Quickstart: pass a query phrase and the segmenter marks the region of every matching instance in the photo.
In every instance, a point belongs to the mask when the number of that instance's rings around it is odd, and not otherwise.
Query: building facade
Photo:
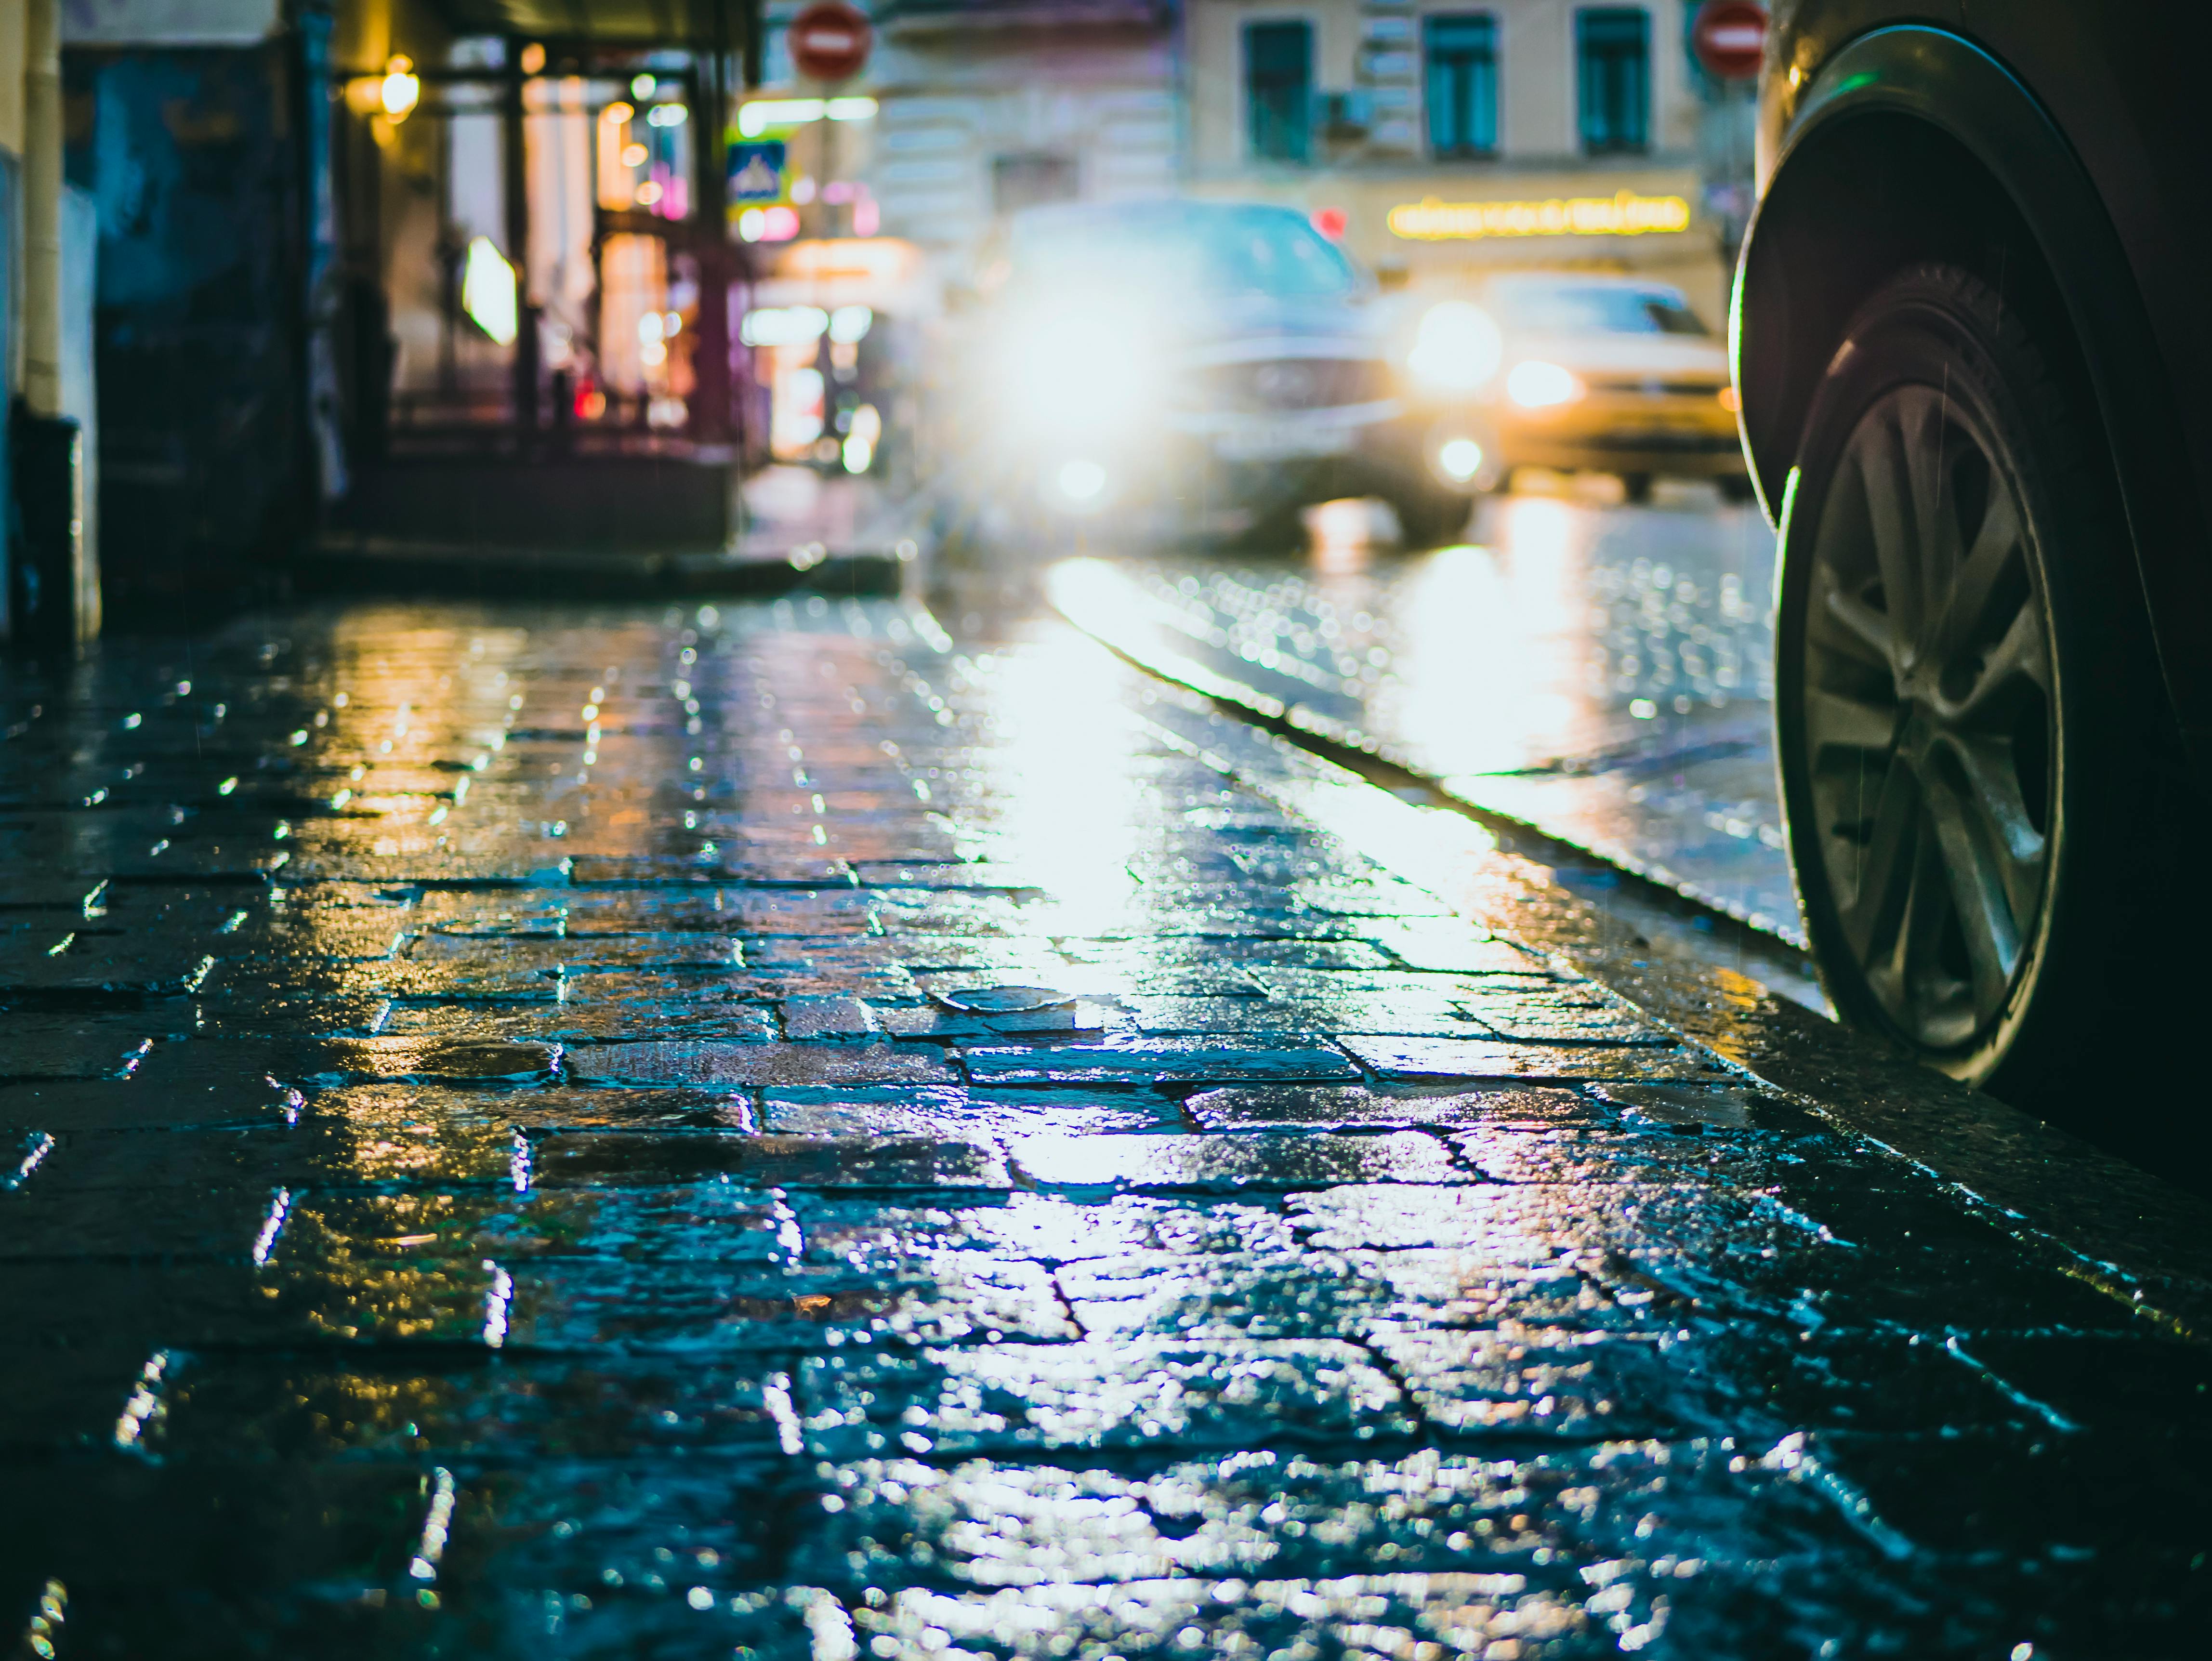
[[[1182,120],[1177,94],[1176,11],[1157,0],[880,0],[872,9],[878,40],[866,82],[879,105],[862,169],[866,187],[880,208],[880,230],[956,264],[1000,216],[1030,205],[1060,200],[1108,200],[1164,197],[1177,191]]]
[[[1639,271],[1680,285],[1710,322],[1720,319],[1735,223],[1729,144],[1749,107],[1741,93],[1714,84],[1691,56],[1687,36],[1696,0],[1653,0],[1631,4],[1544,0],[1186,0],[1185,49],[1189,112],[1184,185],[1194,194],[1281,202],[1307,210],[1387,282],[1444,288],[1503,265]],[[1740,171],[1750,172],[1747,137]]]
[[[85,8],[58,0],[0,0],[0,642],[51,648],[87,640],[99,632],[102,617],[96,505],[97,458],[93,299],[97,277],[94,204],[65,181],[62,47],[72,14]]]

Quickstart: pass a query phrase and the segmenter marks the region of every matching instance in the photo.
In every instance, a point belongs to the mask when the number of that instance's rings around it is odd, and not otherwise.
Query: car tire
[[[1777,746],[1790,849],[1807,933],[1825,988],[1844,1019],[1886,1034],[1923,1062],[2022,1105],[2081,1121],[2086,1068],[2128,980],[2119,956],[2143,932],[2152,881],[2130,849],[2153,816],[2155,739],[2164,711],[2105,453],[2069,416],[2070,402],[2020,315],[1978,278],[1948,266],[1922,266],[1892,279],[1855,316],[1813,397],[1784,512],[1776,649]]]
[[[1647,504],[1651,499],[1654,483],[1653,475],[1649,472],[1638,472],[1623,473],[1618,476],[1623,489],[1625,500],[1631,504]]]
[[[1399,522],[1401,545],[1407,550],[1422,550],[1445,545],[1459,538],[1467,527],[1474,506],[1469,496],[1439,491],[1403,495],[1390,499],[1390,504]]]
[[[1723,475],[1715,481],[1723,502],[1731,504],[1747,504],[1756,501],[1756,491],[1749,475]]]

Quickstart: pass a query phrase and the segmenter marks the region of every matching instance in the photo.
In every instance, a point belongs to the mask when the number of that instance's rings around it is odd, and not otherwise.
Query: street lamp
[[[388,59],[386,73],[380,84],[379,97],[383,113],[394,125],[401,122],[416,107],[420,94],[420,79],[413,71],[411,59],[404,55],[395,54]]]

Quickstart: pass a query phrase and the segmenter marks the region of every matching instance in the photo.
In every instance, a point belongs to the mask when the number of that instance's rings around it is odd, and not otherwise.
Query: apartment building
[[[1686,44],[1695,0],[1627,4],[1545,0],[1186,0],[1185,56],[1188,102],[1186,187],[1195,194],[1279,202],[1304,209],[1387,281],[1442,288],[1498,265],[1634,270],[1678,283],[1716,323],[1723,312],[1732,206],[1729,143],[1747,113],[1742,94],[1716,86],[1696,64]]]
[[[1177,188],[1174,7],[1164,0],[878,0],[871,7],[878,43],[865,81],[880,105],[861,177],[880,205],[882,232],[957,262],[999,216],[1038,203],[1172,196]]]

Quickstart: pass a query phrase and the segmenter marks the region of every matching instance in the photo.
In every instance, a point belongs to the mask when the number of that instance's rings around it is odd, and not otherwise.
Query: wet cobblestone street
[[[0,1645],[50,1657],[2154,1657],[2202,1654],[2212,1532],[2212,1293],[2185,1268],[2155,1283],[2071,1253],[1953,1179],[1778,1092],[1535,941],[1481,928],[1362,847],[1234,777],[1229,724],[1056,624],[986,647],[951,641],[919,607],[800,599],[750,607],[339,605],[242,623],[196,643],[115,641],[66,675],[0,672]]]
[[[1420,551],[1374,549],[1359,515],[1320,514],[1312,559],[1225,560],[1208,551],[1059,568],[1049,581],[1055,604],[1077,624],[1158,672],[1411,770],[1459,800],[1529,825],[1802,946],[1771,754],[1772,540],[1757,512],[1675,499],[1658,507],[1607,507],[1571,493],[1493,497],[1479,507],[1465,542]]]

